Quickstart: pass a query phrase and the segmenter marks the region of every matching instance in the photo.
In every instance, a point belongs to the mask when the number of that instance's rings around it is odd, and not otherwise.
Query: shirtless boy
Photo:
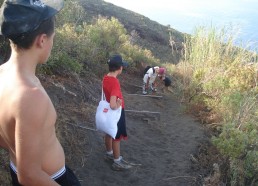
[[[0,34],[9,39],[12,51],[10,59],[0,67],[0,147],[5,149],[9,152],[10,158],[10,169],[13,185],[38,186],[55,186],[53,185],[71,186],[80,185],[79,181],[73,173],[65,164],[65,157],[63,149],[56,136],[55,130],[56,112],[50,99],[40,82],[35,73],[37,65],[45,63],[50,55],[53,43],[54,33],[54,16],[63,6],[63,0],[42,1],[38,0],[5,0],[0,11]]]

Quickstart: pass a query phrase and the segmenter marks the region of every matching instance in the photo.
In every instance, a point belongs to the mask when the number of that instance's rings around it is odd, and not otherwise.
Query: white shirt
[[[147,74],[145,74],[143,79],[144,83],[147,83],[148,78],[151,78],[149,80],[149,84],[152,84],[155,80],[157,76],[157,73],[155,72],[153,72],[153,68],[151,68],[145,73]],[[158,69],[160,67],[154,67],[154,69]]]

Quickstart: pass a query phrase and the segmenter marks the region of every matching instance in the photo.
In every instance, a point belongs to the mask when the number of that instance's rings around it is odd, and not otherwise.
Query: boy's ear
[[[45,44],[47,37],[47,35],[45,34],[41,34],[37,36],[35,40],[36,44],[36,46],[42,48]]]

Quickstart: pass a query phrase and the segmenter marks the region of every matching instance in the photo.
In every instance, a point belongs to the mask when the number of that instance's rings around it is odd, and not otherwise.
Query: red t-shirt
[[[120,85],[119,81],[116,77],[110,76],[105,75],[103,78],[103,90],[107,101],[110,103],[110,100],[111,96],[115,96],[120,99],[122,100],[122,108],[124,108],[124,102],[122,94]]]

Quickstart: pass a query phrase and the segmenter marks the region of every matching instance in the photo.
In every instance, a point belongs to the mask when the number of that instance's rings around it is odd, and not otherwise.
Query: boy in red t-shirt
[[[110,104],[111,109],[118,109],[121,105],[122,107],[121,115],[120,119],[117,124],[118,128],[118,130],[115,139],[113,139],[110,135],[106,134],[105,137],[105,143],[106,149],[107,151],[105,155],[105,159],[112,160],[115,162],[112,165],[113,169],[116,170],[123,170],[131,168],[131,166],[127,162],[123,160],[122,156],[120,154],[120,143],[121,139],[127,139],[126,125],[125,118],[124,105],[124,101],[120,86],[119,79],[118,81],[117,76],[121,74],[124,66],[128,63],[124,62],[123,61],[121,55],[116,54],[118,55],[114,55],[108,60],[109,72],[109,73],[103,77],[103,89],[106,99]]]

